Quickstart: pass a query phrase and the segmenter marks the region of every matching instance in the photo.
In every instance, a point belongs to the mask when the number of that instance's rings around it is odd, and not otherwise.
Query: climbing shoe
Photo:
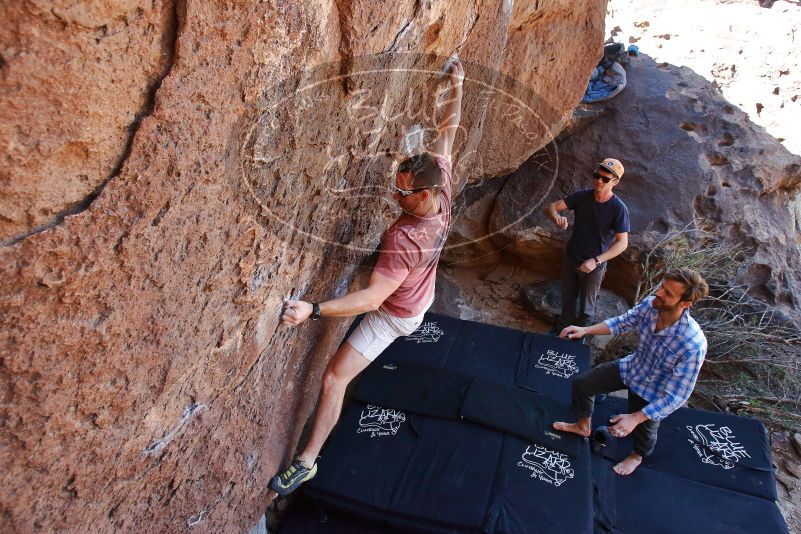
[[[288,495],[303,483],[311,479],[316,475],[317,467],[316,463],[309,469],[300,459],[296,457],[288,468],[275,476],[270,480],[269,487],[277,493],[282,496]]]

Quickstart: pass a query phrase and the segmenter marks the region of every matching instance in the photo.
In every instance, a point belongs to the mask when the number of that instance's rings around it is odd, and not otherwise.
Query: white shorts
[[[396,317],[387,313],[381,309],[367,313],[347,340],[352,347],[371,362],[393,342],[396,338],[409,335],[419,327],[423,320],[424,315],[433,302],[433,298],[426,308],[417,316],[406,318]]]

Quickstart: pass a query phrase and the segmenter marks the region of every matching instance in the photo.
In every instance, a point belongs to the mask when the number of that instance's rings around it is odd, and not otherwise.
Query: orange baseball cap
[[[597,164],[598,168],[609,172],[615,176],[620,179],[624,173],[624,168],[622,164],[619,160],[612,158],[605,158],[602,162]]]

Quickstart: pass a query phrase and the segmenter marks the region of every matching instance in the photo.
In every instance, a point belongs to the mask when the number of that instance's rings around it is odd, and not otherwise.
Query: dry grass
[[[703,371],[696,388],[695,399],[705,406],[740,413],[749,413],[774,425],[794,430],[801,430],[801,336],[797,325],[780,313],[771,305],[753,298],[748,293],[749,287],[733,283],[742,261],[749,253],[746,247],[733,247],[711,235],[690,226],[670,232],[646,255],[643,262],[643,276],[638,288],[638,301],[654,293],[667,269],[687,266],[703,274],[710,286],[710,296],[694,306],[693,317],[699,322],[708,340],[708,352]],[[621,336],[608,345],[605,356],[619,355],[631,348],[636,339],[631,336]]]

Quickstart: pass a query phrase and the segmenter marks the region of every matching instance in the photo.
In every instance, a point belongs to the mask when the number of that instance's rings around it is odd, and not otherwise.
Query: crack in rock
[[[28,231],[0,242],[0,247],[7,247],[12,246],[27,238],[58,226],[69,216],[78,214],[87,210],[110,182],[120,174],[131,153],[135,137],[144,119],[152,115],[155,108],[156,96],[164,79],[170,74],[176,59],[181,26],[185,18],[186,8],[185,0],[174,0],[167,30],[164,35],[164,47],[167,58],[165,67],[160,75],[159,74],[146,92],[147,96],[141,110],[135,115],[133,120],[126,129],[128,133],[124,148],[111,172],[99,185],[80,201],[56,214],[50,222],[38,226]]]

